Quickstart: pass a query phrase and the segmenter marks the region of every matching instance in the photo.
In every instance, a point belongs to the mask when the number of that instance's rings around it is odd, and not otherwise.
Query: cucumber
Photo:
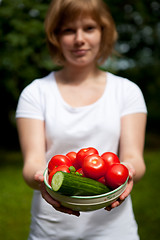
[[[110,190],[108,187],[101,183],[95,180],[88,178],[84,177],[69,173],[58,171],[53,176],[51,183],[52,189],[57,192],[64,195],[71,196],[90,196],[103,194],[109,192]]]

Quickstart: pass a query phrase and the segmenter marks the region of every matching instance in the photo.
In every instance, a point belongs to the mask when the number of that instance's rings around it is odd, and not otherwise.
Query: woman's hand
[[[74,211],[68,208],[63,207],[59,202],[55,200],[50,196],[46,190],[44,182],[43,172],[42,171],[38,171],[35,175],[34,178],[39,184],[39,188],[41,192],[43,198],[58,211],[68,214],[78,216],[76,217],[80,216],[80,213],[78,211]]]
[[[131,192],[133,187],[134,182],[133,179],[134,175],[135,177],[135,173],[136,173],[134,168],[133,167],[130,163],[122,163],[128,168],[129,172],[129,177],[127,185],[125,191],[121,194],[119,198],[109,206],[108,205],[105,209],[109,211],[114,208],[119,206],[125,199],[125,197],[126,199]]]

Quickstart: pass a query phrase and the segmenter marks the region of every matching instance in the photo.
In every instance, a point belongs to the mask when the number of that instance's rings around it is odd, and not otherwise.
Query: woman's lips
[[[78,50],[73,50],[72,53],[77,56],[83,56],[89,51],[86,49],[76,49]]]

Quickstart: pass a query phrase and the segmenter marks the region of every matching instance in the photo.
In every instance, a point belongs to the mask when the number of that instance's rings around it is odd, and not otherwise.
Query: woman
[[[44,78],[35,80],[25,88],[20,97],[16,114],[20,142],[24,159],[23,176],[29,186],[35,189],[32,204],[32,219],[29,240],[44,239],[66,239],[70,240],[83,239],[102,240],[111,239],[138,240],[137,225],[134,218],[131,200],[129,195],[135,182],[139,181],[145,172],[145,164],[143,158],[146,118],[146,106],[141,92],[137,85],[128,80],[100,70],[97,66],[104,62],[112,53],[117,36],[114,22],[105,4],[100,0],[53,0],[46,17],[45,26],[48,44],[54,63],[61,67],[60,71],[52,72]],[[100,153],[110,151],[119,154],[120,161],[124,163],[129,169],[129,179],[127,188],[117,201],[105,209],[85,213],[81,213],[62,207],[60,203],[51,198],[45,190],[43,182],[43,173],[47,163],[54,154],[65,154],[70,151],[75,151],[88,146],[96,147]]]

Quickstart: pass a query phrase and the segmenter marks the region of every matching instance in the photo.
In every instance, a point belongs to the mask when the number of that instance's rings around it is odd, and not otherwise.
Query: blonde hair
[[[101,27],[102,31],[101,42],[98,63],[102,63],[113,53],[115,43],[117,39],[117,33],[114,21],[107,6],[103,0],[52,0],[46,16],[45,23],[45,28],[48,46],[50,51],[51,56],[55,64],[63,66],[65,60],[63,55],[61,49],[59,42],[59,33],[62,26],[67,22],[74,21],[79,16],[83,17],[88,16],[92,17]]]

